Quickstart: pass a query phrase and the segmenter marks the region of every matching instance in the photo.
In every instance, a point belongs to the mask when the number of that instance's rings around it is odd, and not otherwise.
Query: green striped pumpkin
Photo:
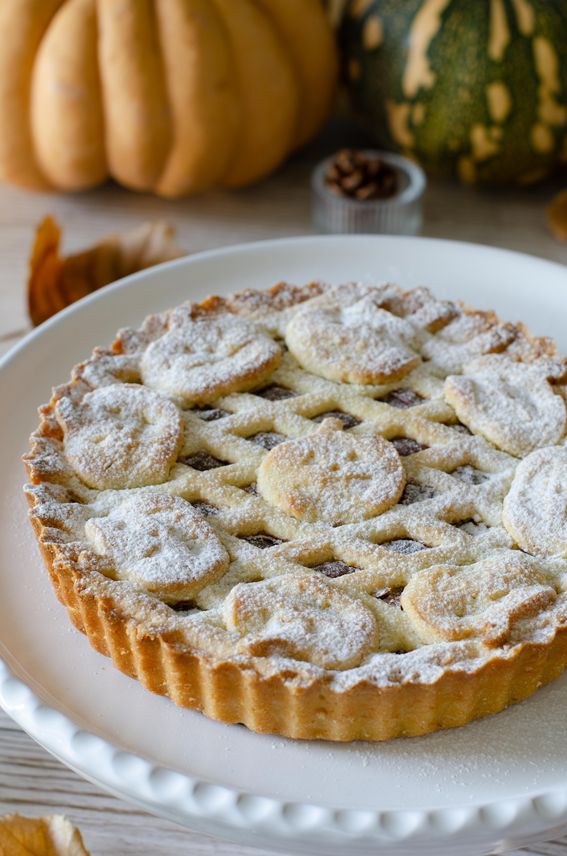
[[[469,183],[530,183],[545,177],[560,161],[567,162],[567,0],[348,0],[340,31],[347,78],[354,106],[381,147],[398,151],[417,159],[432,174],[456,175]]]

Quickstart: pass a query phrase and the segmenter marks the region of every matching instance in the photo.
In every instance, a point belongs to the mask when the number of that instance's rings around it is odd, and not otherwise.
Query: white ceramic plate
[[[331,281],[391,279],[405,286],[429,284],[439,296],[461,297],[478,307],[493,307],[507,320],[525,319],[534,332],[553,335],[567,351],[567,269],[523,255],[460,243],[387,237],[317,237],[261,243],[202,254],[133,276],[76,305],[34,332],[0,364],[2,423],[0,503],[0,657],[0,702],[6,711],[36,739],[70,766],[109,790],[190,827],[244,843],[306,853],[423,853],[478,854],[505,850],[567,828],[567,678],[562,678],[515,708],[457,730],[382,744],[303,743],[252,734],[242,727],[217,724],[145,691],[138,683],[120,674],[76,632],[53,594],[29,528],[21,488],[24,477],[19,458],[36,423],[36,406],[48,398],[51,385],[66,380],[70,368],[97,345],[111,341],[118,326],[139,324],[145,315],[192,298],[270,284],[281,279],[302,283],[318,276]]]

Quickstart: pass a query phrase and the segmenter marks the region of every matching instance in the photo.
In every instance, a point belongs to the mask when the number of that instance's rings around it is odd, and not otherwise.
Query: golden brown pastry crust
[[[49,514],[53,504],[80,504],[86,500],[75,493],[67,474],[50,452],[50,444],[61,444],[62,432],[53,411],[60,397],[80,398],[103,378],[110,360],[114,381],[133,381],[132,355],[167,330],[169,315],[151,316],[140,331],[122,331],[110,350],[96,350],[93,359],[76,367],[71,383],[55,390],[51,402],[40,409],[41,421],[26,462],[31,484],[28,490],[31,518],[54,588],[76,627],[87,636],[96,650],[109,657],[120,671],[139,680],[148,689],[224,722],[242,722],[253,730],[303,739],[382,740],[462,725],[528,697],[540,686],[556,678],[567,666],[567,610],[561,586],[557,582],[552,611],[521,613],[504,644],[497,645],[478,637],[428,648],[432,655],[426,663],[418,658],[428,643],[412,641],[411,630],[404,629],[405,648],[398,654],[392,641],[380,656],[386,659],[376,675],[370,667],[336,672],[301,661],[255,656],[215,625],[184,624],[167,606],[104,576],[92,555],[65,537],[66,520]],[[193,317],[228,311],[244,315],[277,332],[297,304],[325,293],[325,287],[316,283],[300,288],[281,284],[266,292],[245,292],[226,298],[210,298],[191,309]],[[390,524],[391,538],[424,538],[427,531],[442,539],[437,548],[446,563],[458,547],[460,563],[471,565],[483,555],[519,556],[499,522],[488,522],[494,539],[479,549],[451,520],[452,513],[456,523],[466,504],[463,498],[454,514],[448,506],[437,528],[417,515],[416,532],[402,531],[394,519]],[[558,357],[550,340],[532,338],[522,326],[501,325],[493,313],[482,313],[456,306],[454,314],[485,334],[506,330],[488,341],[514,358],[527,362]],[[372,568],[330,580],[329,585],[352,591],[368,605],[374,572]],[[431,428],[433,439],[454,434],[454,415],[442,401],[423,404],[436,409]],[[402,554],[395,565],[381,551],[379,559],[382,577],[389,575],[391,590],[396,590],[395,567],[408,568],[409,558]],[[506,474],[516,465],[503,453],[486,448],[484,462]],[[227,588],[202,598],[203,614],[228,592],[235,582],[228,581]],[[295,561],[292,542],[273,548],[285,563]],[[416,454],[426,456],[430,469],[451,464],[435,458],[434,441],[431,449]],[[396,298],[417,313],[415,292],[398,292]],[[419,476],[423,467],[409,457],[403,457],[409,478]],[[556,583],[564,568],[545,568]],[[414,560],[416,568],[432,566],[417,553]],[[435,336],[452,314],[446,311],[444,324],[430,323]],[[253,561],[261,568],[263,554]],[[320,562],[330,558],[321,551]],[[442,540],[451,529],[449,542]]]
[[[561,675],[567,666],[567,626],[562,626],[549,644],[526,643],[509,658],[495,657],[484,662],[475,672],[448,670],[433,684],[408,682],[381,687],[368,682],[358,683],[345,692],[335,693],[328,678],[322,677],[305,686],[295,686],[281,673],[267,677],[249,668],[243,669],[230,660],[216,661],[183,647],[173,638],[143,633],[134,621],[121,613],[120,604],[112,598],[82,592],[78,576],[67,567],[56,567],[45,549],[43,555],[58,597],[66,607],[75,627],[85,634],[98,652],[111,658],[115,666],[153,692],[168,697],[178,705],[198,710],[213,719],[228,723],[242,723],[258,733],[276,733],[290,738],[341,741],[367,740],[380,741],[403,736],[416,736],[442,729],[462,726],[475,719],[500,712],[510,705],[526,699],[538,689]]]

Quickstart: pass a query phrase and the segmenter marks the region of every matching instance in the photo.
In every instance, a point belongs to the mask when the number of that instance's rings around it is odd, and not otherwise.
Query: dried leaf
[[[109,236],[87,250],[65,257],[60,254],[61,230],[54,218],[47,216],[38,227],[30,261],[30,271],[28,283],[28,313],[33,324],[38,325],[65,307],[96,290],[127,275],[165,261],[177,258],[185,254],[176,243],[174,228],[164,222],[145,223],[131,232]]]
[[[0,856],[90,856],[85,848],[80,831],[75,827],[63,816],[55,815],[33,818],[24,817],[13,813],[0,819]]]
[[[567,241],[567,189],[557,195],[548,206],[547,213],[548,226],[557,239],[563,241]]]

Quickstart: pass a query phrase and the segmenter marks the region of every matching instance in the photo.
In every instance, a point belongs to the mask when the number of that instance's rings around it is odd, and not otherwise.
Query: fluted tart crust
[[[523,325],[502,323],[494,314],[436,298],[425,288],[406,291],[392,285],[279,285],[263,292],[247,291],[150,316],[139,330],[122,329],[109,349],[96,349],[42,408],[27,457],[29,514],[54,587],[75,626],[122,671],[149,689],[224,722],[242,722],[253,730],[300,738],[381,740],[458,726],[519,701],[559,675],[567,665],[567,363],[550,340],[532,337]]]

